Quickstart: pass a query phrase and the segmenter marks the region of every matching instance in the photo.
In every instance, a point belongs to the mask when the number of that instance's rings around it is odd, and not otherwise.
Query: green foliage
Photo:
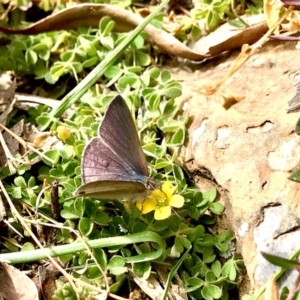
[[[188,186],[183,170],[176,160],[177,148],[184,143],[184,136],[176,145],[169,142],[177,134],[179,127],[185,132],[188,118],[178,117],[179,108],[170,95],[181,95],[181,86],[173,81],[170,73],[152,67],[142,72],[136,79],[136,89],[129,84],[122,92],[132,110],[138,112],[137,126],[152,175],[159,180],[169,180],[177,185],[177,191],[185,197],[185,206],[172,214],[170,218],[156,222],[152,213],[143,216],[134,206],[128,207],[119,202],[110,202],[86,198],[68,199],[81,184],[80,161],[85,141],[97,135],[99,120],[109,102],[116,93],[112,92],[107,95],[98,95],[95,88],[88,92],[88,97],[82,99],[72,119],[61,122],[56,121],[56,127],[63,126],[67,131],[64,141],[64,146],[57,150],[49,150],[44,154],[53,160],[53,164],[45,160],[38,172],[38,179],[47,179],[49,183],[57,179],[64,188],[60,190],[60,200],[63,206],[61,215],[65,220],[65,226],[78,229],[81,235],[91,240],[102,237],[121,236],[127,233],[142,233],[146,231],[155,231],[166,240],[165,255],[160,260],[171,263],[181,257],[187,249],[193,249],[192,253],[187,256],[178,270],[190,295],[196,298],[217,299],[222,291],[229,288],[229,284],[237,279],[239,268],[235,260],[230,260],[222,267],[218,260],[219,255],[229,252],[228,257],[232,256],[231,249],[233,236],[228,230],[215,235],[208,231],[205,224],[215,224],[215,218],[207,212],[220,215],[225,207],[216,201],[217,193],[216,189],[203,193]],[[144,253],[151,251],[151,245],[142,244],[133,249],[117,246],[109,249],[108,254],[102,250],[94,251],[97,260],[105,270],[116,276],[124,275],[129,270],[123,257],[131,257],[135,252]],[[10,196],[35,206],[38,188],[31,176],[26,180],[21,177],[16,177],[13,186],[7,186]],[[92,281],[102,276],[96,266],[86,264],[87,254],[81,253],[74,257],[69,255],[60,258],[66,261],[73,261],[73,265],[80,274]],[[139,262],[132,265],[132,272],[147,279],[153,267],[150,262]],[[68,229],[60,229],[56,240],[60,243],[69,243],[75,240]],[[45,199],[39,203],[39,208],[49,212],[49,199]],[[140,100],[146,88],[151,88],[151,96],[145,97],[143,104]],[[124,75],[114,82],[116,89],[120,89],[120,79],[128,77]],[[114,289],[121,287],[114,281]],[[170,155],[169,149],[173,149],[173,155]],[[168,93],[164,92],[169,85]]]
[[[235,259],[232,252],[234,238],[231,232],[227,231],[217,233],[208,227],[215,224],[216,216],[222,214],[224,206],[217,201],[217,189],[202,193],[189,183],[181,166],[177,160],[177,153],[186,140],[187,128],[189,117],[181,113],[179,105],[174,100],[182,94],[181,84],[174,81],[170,72],[152,65],[154,60],[149,55],[149,46],[145,41],[145,34],[141,33],[127,48],[116,62],[105,71],[101,81],[110,91],[104,93],[100,85],[96,85],[83,96],[68,119],[54,118],[48,108],[42,105],[28,110],[28,121],[40,127],[52,123],[51,129],[58,137],[63,145],[58,149],[52,149],[44,152],[43,157],[34,174],[28,167],[22,169],[22,177],[6,169],[2,169],[2,178],[13,175],[11,183],[7,181],[6,189],[15,203],[21,207],[21,201],[33,210],[37,209],[47,216],[51,216],[51,197],[49,191],[40,194],[44,180],[51,184],[55,180],[60,181],[59,200],[62,207],[61,216],[64,220],[64,227],[58,230],[55,241],[59,244],[67,244],[78,240],[71,228],[87,241],[102,238],[121,237],[130,234],[143,234],[150,231],[158,233],[165,242],[161,257],[155,261],[139,261],[128,263],[128,258],[155,250],[154,244],[150,242],[137,243],[133,246],[119,245],[102,249],[93,249],[94,262],[87,251],[60,256],[61,261],[69,262],[75,276],[92,285],[103,287],[103,276],[95,262],[99,264],[105,273],[112,274],[109,279],[110,291],[116,293],[132,274],[147,279],[159,264],[174,266],[190,296],[196,299],[226,299],[240,272],[241,261]],[[168,219],[156,221],[153,212],[144,215],[132,204],[91,199],[71,198],[74,192],[81,184],[81,155],[88,140],[97,135],[98,127],[107,106],[115,95],[119,93],[123,96],[136,119],[136,125],[152,177],[162,181],[170,181],[177,186],[177,193],[185,197],[185,205],[180,209],[176,209]],[[107,17],[103,17],[97,29],[89,29],[81,28],[77,31],[46,33],[31,37],[11,37],[12,43],[0,47],[0,53],[7,58],[0,61],[0,70],[14,70],[20,75],[34,75],[36,79],[53,84],[72,77],[78,81],[123,41],[126,35],[113,32],[114,22]],[[213,2],[210,11],[207,2],[205,14],[211,15],[207,20],[212,27],[218,23],[228,9],[228,2]],[[69,283],[58,281],[58,289],[52,299],[75,299],[75,294]],[[90,291],[78,285],[78,293],[83,300],[93,296]],[[18,251],[17,242],[8,240],[5,245],[5,251]],[[50,9],[51,3],[43,0],[40,4],[45,10]],[[12,228],[22,232],[21,226],[13,221]],[[32,244],[24,244],[21,250],[32,249]],[[220,262],[219,257],[231,258],[229,260]],[[29,161],[35,159],[37,154],[28,157]],[[43,217],[39,216],[39,221],[45,221]],[[196,17],[204,17],[204,12]],[[66,86],[69,81],[64,80]]]
[[[34,74],[37,79],[44,79],[49,83],[54,84],[61,78],[66,75],[70,75],[79,81],[81,74],[90,70],[100,62],[112,50],[123,40],[126,34],[120,34],[112,32],[115,23],[108,17],[103,17],[100,22],[98,29],[85,29],[81,28],[80,32],[57,32],[45,33],[34,36],[12,36],[12,43],[0,47],[0,53],[4,56],[9,58],[0,61],[0,70],[15,70],[19,75],[30,74]],[[135,39],[124,53],[117,66],[108,71],[106,74],[108,78],[113,75],[114,79],[126,73],[129,66],[129,70],[128,79],[131,74],[135,74],[130,66],[135,66],[136,69],[150,65],[151,59],[145,50],[149,47],[144,45],[144,37],[140,36]],[[57,53],[61,53],[58,57]]]
[[[70,283],[66,283],[60,280],[58,280],[57,282],[56,280],[57,288],[57,289],[54,294],[52,299],[55,300],[62,300],[67,299],[74,300],[78,300],[78,299],[75,292],[74,291],[71,286]],[[90,293],[87,289],[83,287],[77,286],[77,292],[80,298],[80,300],[84,300],[92,296],[93,294]]]
[[[251,2],[249,3],[247,3],[247,7],[246,12],[247,13],[251,15],[254,15],[263,13],[263,1],[257,0],[251,0]]]
[[[25,202],[33,206],[37,206],[36,205],[37,196],[40,190],[40,188],[36,183],[35,178],[31,176],[29,178],[29,174],[27,174],[23,177],[24,176],[19,176],[14,179],[14,184],[11,184],[13,185],[7,187],[7,190],[11,196],[15,199],[21,199]]]
[[[267,260],[274,265],[279,266],[282,268],[287,269],[296,268],[294,267],[299,267],[300,263],[298,261],[290,259],[282,258],[282,257],[266,253],[267,252],[261,252],[262,256]]]
[[[290,271],[290,269],[295,269],[299,272],[299,264],[300,264],[298,260],[299,254],[299,249],[297,249],[290,259],[288,259],[275,255],[264,252],[261,251],[261,255],[269,262],[274,265],[277,266],[282,267],[273,275],[275,281],[281,278],[281,276],[285,274],[286,271]],[[290,299],[299,299],[299,285],[297,279],[291,288],[290,289],[290,290],[285,286],[281,288],[279,299],[281,300]],[[264,293],[266,289],[266,285],[262,287],[255,293],[255,294],[251,296],[251,300],[255,300],[259,298]]]
[[[207,25],[209,30],[213,30],[217,28],[222,20],[224,19],[226,14],[230,13],[231,4],[231,0],[227,0],[223,1],[216,0],[210,1],[212,0],[197,0],[199,1],[194,1],[196,2],[195,7],[191,12],[192,18],[196,20],[205,20],[206,25]]]
[[[226,1],[218,0],[193,0],[194,7],[191,11],[191,18],[183,18],[180,23],[181,27],[181,31],[177,34],[179,38],[186,39],[187,34],[191,40],[198,40],[202,35],[206,35],[207,33],[216,29],[225,22],[229,22],[233,26],[240,28],[244,28],[246,24],[241,19],[236,12],[237,8],[242,15],[246,12],[251,15],[263,13],[263,1],[256,0],[254,1],[242,1],[224,0]]]
[[[300,182],[300,170],[298,170],[296,171],[289,176],[289,179],[293,181]]]

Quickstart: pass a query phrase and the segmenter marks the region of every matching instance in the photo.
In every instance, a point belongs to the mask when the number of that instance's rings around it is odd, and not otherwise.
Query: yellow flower
[[[63,141],[70,137],[70,132],[68,128],[64,126],[60,126],[62,125],[58,126],[56,130],[59,138]]]
[[[157,189],[152,191],[148,197],[144,200],[141,200],[136,203],[137,208],[144,214],[146,214],[154,210],[154,218],[157,220],[162,220],[168,218],[171,214],[171,207],[175,207],[178,208],[182,207],[184,203],[184,199],[181,195],[177,194],[174,195],[175,189],[176,191],[177,186],[173,186],[170,181],[166,181],[162,186],[161,190]]]

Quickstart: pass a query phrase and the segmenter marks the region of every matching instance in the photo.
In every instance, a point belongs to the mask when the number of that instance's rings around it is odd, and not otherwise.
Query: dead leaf
[[[278,289],[276,281],[273,275],[268,281],[266,287],[265,296],[265,300],[278,300]]]
[[[277,23],[280,18],[280,15],[281,9],[283,5],[281,2],[274,0],[264,0],[264,12],[269,29],[270,28],[275,24]],[[278,35],[279,33],[279,26],[274,30],[274,34]]]
[[[212,94],[229,78],[240,68],[246,63],[249,58],[259,52],[262,47],[267,41],[274,30],[284,21],[287,16],[292,10],[292,8],[288,8],[284,13],[279,20],[273,27],[268,30],[266,34],[259,39],[256,43],[250,46],[247,44],[243,44],[241,51],[235,60],[231,65],[226,75],[219,79],[209,84],[207,80],[199,85],[199,91],[204,92],[207,94]],[[222,98],[229,100],[227,104],[225,101],[225,106],[229,107],[237,102],[243,99],[239,97],[231,97],[234,95],[228,95]]]
[[[49,138],[47,137],[51,137],[55,134],[52,132],[43,132],[45,133],[41,133],[36,136],[33,142],[33,146],[38,149],[43,147],[45,145],[46,141]]]
[[[55,132],[40,132],[34,125],[27,123],[24,127],[24,132],[23,130],[22,136],[23,140],[29,143],[32,143],[32,145],[40,150],[42,149],[44,153],[45,152],[49,150],[62,148],[63,147],[63,143],[58,139],[54,133]]]
[[[132,30],[144,20],[141,16],[116,6],[100,4],[80,4],[69,8],[67,8],[43,19],[24,29],[13,29],[0,26],[0,31],[6,33],[23,34],[28,35],[51,31],[74,29],[80,26],[91,27],[98,27],[100,19],[104,16],[108,16],[115,21],[115,31],[127,32]],[[148,36],[148,40],[162,52],[167,53],[172,56],[184,58],[195,61],[199,61],[211,56],[219,54],[224,51],[228,51],[237,48],[241,47],[244,43],[251,44],[255,42],[266,32],[268,28],[265,22],[264,23],[239,31],[234,28],[235,32],[234,35],[219,44],[219,38],[223,37],[222,33],[218,32],[215,38],[210,38],[210,43],[205,42],[205,47],[200,43],[196,51],[190,49],[178,40],[172,35],[149,24],[144,29]]]
[[[140,288],[136,287],[130,294],[129,296],[129,300],[150,300],[151,298],[143,292]]]
[[[15,82],[11,72],[1,72],[0,75],[0,98],[1,102],[0,103],[3,104],[3,101],[8,101],[14,97],[15,89]]]
[[[5,153],[4,148],[5,147],[7,147],[12,157],[14,157],[18,154],[22,153],[24,149],[15,138],[11,136],[8,132],[4,132],[3,135],[6,145],[1,145],[0,143],[0,168],[1,168],[5,165],[6,165],[8,158]],[[11,129],[11,131],[15,133],[17,136],[21,136],[23,132],[24,122],[24,120],[21,120],[21,121],[14,125]]]
[[[29,161],[28,156],[35,149],[43,150],[43,152],[53,149],[60,149],[63,145],[53,132],[41,132],[34,126],[28,123],[24,125],[24,121],[22,120],[19,122],[8,131],[3,133],[3,140],[4,145],[0,144],[0,168],[4,166],[8,163],[12,174],[16,171],[15,168],[19,165],[23,163],[27,163],[28,165],[32,165],[40,161],[42,157],[38,156],[33,160]],[[13,159],[18,154],[22,155],[22,159]],[[28,148],[32,150],[26,151]],[[6,151],[3,150],[6,148]]]
[[[0,266],[0,295],[3,299],[16,300],[37,300],[39,299],[38,295],[38,291],[35,285],[32,280],[20,271],[14,267],[3,262]]]
[[[159,300],[163,299],[163,294],[164,292],[160,284],[154,277],[155,276],[149,275],[151,276],[147,279],[146,279],[142,277],[138,277],[134,276],[134,278],[133,278],[135,282],[141,289],[144,293],[148,295],[154,300]]]
[[[57,288],[56,285],[56,281],[60,273],[52,264],[51,264],[46,267],[42,266],[41,265],[38,269],[40,288],[45,300],[52,300],[52,298]]]
[[[7,33],[30,35],[59,30],[65,30],[78,28],[79,26],[92,27],[98,27],[100,19],[104,16],[108,16],[115,21],[115,31],[127,32],[132,30],[145,20],[140,16],[129,11],[112,5],[96,4],[80,4],[73,7],[67,8],[60,11],[39,21],[24,29],[13,29],[0,26],[0,31]],[[156,28],[149,23],[144,29],[149,35],[148,40],[162,52],[175,56],[187,58],[193,60],[203,60],[205,56],[193,52],[173,36],[162,30]]]
[[[282,25],[283,30],[287,31],[288,32],[298,32],[300,28],[300,15],[299,11],[292,11],[287,17],[287,21],[290,21],[287,23]]]
[[[247,18],[242,19],[251,26],[243,29],[238,29],[228,23],[222,25],[216,30],[205,37],[202,38],[194,44],[190,46],[193,51],[205,55],[214,56],[219,54],[225,51],[229,51],[234,49],[241,48],[245,44],[251,45],[260,39],[268,30],[268,26],[264,19],[264,15],[257,15]]]
[[[0,196],[0,222],[2,222],[4,218],[5,216],[6,218],[6,212],[5,208],[1,195]]]
[[[0,117],[0,123],[4,124],[5,126],[7,117],[9,115],[13,108],[15,101],[14,97],[16,86],[15,87],[15,82],[9,72],[4,72],[6,73],[0,73],[0,106],[1,110],[0,110],[2,113]]]

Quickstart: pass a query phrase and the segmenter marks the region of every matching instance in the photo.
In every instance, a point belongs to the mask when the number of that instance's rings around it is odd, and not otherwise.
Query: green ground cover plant
[[[162,270],[167,276],[163,298],[167,297],[168,287],[180,281],[191,299],[229,299],[230,290],[234,288],[243,262],[234,255],[234,235],[228,230],[216,233],[214,226],[218,216],[224,212],[224,206],[217,201],[217,191],[201,192],[193,184],[177,160],[178,152],[186,140],[189,117],[183,115],[175,100],[182,94],[181,84],[173,80],[172,75],[157,63],[157,55],[146,41],[146,35],[141,31],[144,25],[158,15],[159,10],[167,1],[163,1],[161,6],[130,34],[113,32],[114,22],[107,17],[101,18],[98,28],[81,28],[77,30],[45,33],[34,36],[9,36],[11,42],[0,47],[1,56],[7,58],[0,61],[0,70],[14,70],[19,77],[34,76],[34,82],[49,91],[48,96],[59,98],[64,96],[58,107],[53,108],[42,104],[37,107],[32,107],[25,113],[14,111],[6,122],[9,128],[23,118],[43,131],[50,130],[61,142],[61,148],[42,151],[42,161],[33,168],[31,163],[39,154],[31,153],[23,160],[14,161],[14,168],[4,167],[0,174],[8,200],[22,216],[23,224],[12,211],[8,211],[5,239],[1,248],[0,260],[8,260],[14,263],[27,263],[51,256],[57,256],[67,267],[74,283],[59,279],[54,299],[83,299],[98,295],[101,290],[115,294],[131,286],[134,277],[142,277],[146,279]],[[97,135],[97,130],[107,106],[117,94],[121,94],[132,109],[141,143],[146,156],[151,176],[161,182],[170,181],[174,192],[184,198],[184,204],[182,208],[172,210],[171,216],[162,220],[155,220],[153,211],[143,215],[135,204],[118,201],[106,201],[87,198],[72,198],[73,193],[81,184],[81,157],[84,147],[91,138]],[[58,181],[59,203],[61,207],[59,222],[54,220],[50,205],[53,198],[50,190],[45,190],[43,184],[46,180],[50,185]],[[55,237],[50,243],[45,240],[45,250],[38,250],[37,244],[32,239],[32,235],[42,236],[39,230],[48,233],[48,227],[56,226]],[[68,110],[70,117],[64,119],[63,114]],[[67,94],[74,82],[79,83]],[[44,1],[40,4],[45,8],[48,4]],[[174,280],[175,273],[179,277]]]

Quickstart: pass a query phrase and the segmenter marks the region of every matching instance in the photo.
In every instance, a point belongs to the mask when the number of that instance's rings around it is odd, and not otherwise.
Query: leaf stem
[[[145,242],[153,242],[157,244],[159,248],[155,251],[125,258],[126,263],[134,263],[138,262],[151,261],[159,258],[162,254],[165,248],[165,243],[163,239],[156,233],[148,231],[145,231],[140,233],[124,236],[104,238],[88,241],[86,243],[80,242],[76,242],[71,244],[52,247],[51,248],[39,249],[21,252],[16,252],[10,253],[0,254],[0,261],[5,262],[9,261],[12,264],[22,263],[34,261],[43,259],[47,258],[47,255],[54,257],[75,253],[79,251],[85,250],[87,245],[91,248],[98,248],[118,246],[131,244]]]

